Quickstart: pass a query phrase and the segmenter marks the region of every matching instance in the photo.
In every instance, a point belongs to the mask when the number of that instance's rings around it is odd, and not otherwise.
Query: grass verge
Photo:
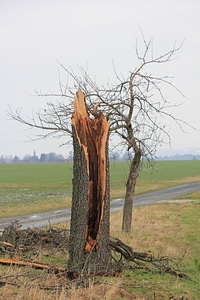
[[[27,268],[0,266],[0,280],[5,280],[12,282],[19,283],[19,286],[13,286],[10,284],[0,287],[0,299],[14,299],[23,300],[27,299],[44,300],[51,300],[77,299],[81,300],[96,299],[106,300],[157,299],[190,299],[195,300],[200,299],[200,237],[198,232],[200,227],[200,200],[189,202],[153,204],[147,206],[134,208],[133,213],[133,222],[131,234],[125,234],[121,232],[122,211],[111,214],[111,235],[120,239],[131,246],[136,252],[151,251],[154,257],[161,257],[165,256],[179,259],[179,268],[192,280],[185,280],[169,274],[159,274],[153,270],[132,269],[128,269],[123,272],[120,277],[106,277],[90,278],[86,287],[79,287],[75,286],[71,289],[67,289],[67,278],[59,278],[52,274],[48,274],[44,271],[34,270]],[[39,259],[51,263],[59,263],[66,266],[67,253],[63,254],[57,253],[51,249],[34,254]],[[46,286],[50,288],[47,290],[40,288]],[[69,223],[64,225],[69,227]]]

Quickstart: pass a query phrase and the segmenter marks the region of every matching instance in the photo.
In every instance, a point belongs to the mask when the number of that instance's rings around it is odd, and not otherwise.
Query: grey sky
[[[154,52],[160,54],[172,49],[175,41],[179,44],[186,38],[183,46],[178,55],[178,59],[168,64],[163,66],[163,74],[174,76],[173,82],[183,93],[188,99],[184,99],[170,91],[167,91],[167,97],[177,102],[184,101],[183,105],[174,111],[174,114],[194,126],[200,128],[200,103],[199,99],[200,69],[200,20],[199,16],[200,6],[200,0],[153,0],[93,1],[87,0],[83,1],[79,0],[33,0],[0,0],[0,122],[0,155],[15,155],[23,156],[28,153],[32,153],[35,148],[37,154],[44,152],[54,152],[66,154],[66,148],[60,149],[58,140],[54,139],[36,142],[28,142],[27,135],[33,134],[27,128],[13,121],[8,120],[6,113],[9,104],[13,110],[21,106],[25,115],[31,115],[33,110],[44,107],[46,99],[33,96],[35,90],[50,93],[59,91],[58,76],[58,60],[67,67],[71,66],[76,71],[78,65],[88,69],[91,76],[95,76],[97,82],[107,83],[108,78],[114,78],[112,60],[118,72],[127,75],[130,69],[134,69],[137,65],[134,49],[135,37],[141,42],[140,27],[148,40],[150,36],[154,38]],[[182,134],[173,123],[170,132],[172,139],[172,148],[189,147],[200,148],[200,132],[187,129],[187,135]],[[64,73],[61,80],[65,81]]]

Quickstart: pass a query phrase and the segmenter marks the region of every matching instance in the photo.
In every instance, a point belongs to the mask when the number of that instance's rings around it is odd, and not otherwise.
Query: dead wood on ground
[[[51,273],[66,277],[72,280],[79,278],[79,274],[72,273],[63,267],[57,264],[50,264],[38,262],[33,260],[34,255],[36,251],[48,250],[55,254],[57,250],[63,255],[67,254],[69,235],[69,230],[64,227],[60,228],[55,228],[51,227],[44,229],[31,228],[24,230],[20,230],[20,226],[17,222],[13,222],[11,225],[5,228],[3,233],[0,237],[0,255],[1,253],[0,263],[3,264],[23,266],[39,269],[45,269],[50,273]],[[158,273],[162,274],[167,273],[183,279],[190,280],[190,279],[187,275],[182,273],[179,266],[181,260],[168,257],[155,258],[148,252],[136,252],[128,245],[116,238],[110,236],[109,243],[112,251],[113,265],[113,272],[106,273],[91,274],[89,275],[107,276],[109,275],[114,276],[118,276],[123,269],[133,269],[131,270],[139,269],[153,273]],[[24,259],[24,253],[26,258],[28,252],[30,259]]]

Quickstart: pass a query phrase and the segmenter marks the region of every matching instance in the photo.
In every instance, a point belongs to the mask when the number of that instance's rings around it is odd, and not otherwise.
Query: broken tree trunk
[[[84,92],[79,91],[76,96],[74,103],[74,112],[72,118],[72,126],[74,154],[73,177],[73,184],[72,207],[69,248],[69,263],[68,267],[74,272],[90,273],[94,273],[107,270],[110,266],[109,233],[109,218],[110,214],[109,201],[109,183],[108,160],[108,145],[109,123],[102,112],[96,113],[94,118],[90,118],[86,105]]]

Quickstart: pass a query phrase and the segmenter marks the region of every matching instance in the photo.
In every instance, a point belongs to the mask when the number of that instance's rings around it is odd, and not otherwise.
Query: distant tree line
[[[41,155],[40,156],[36,155],[36,153],[34,150],[33,155],[27,154],[22,158],[16,155],[15,156],[7,155],[1,155],[0,158],[0,164],[7,163],[36,163],[55,162],[66,162],[73,161],[73,154],[71,150],[68,155],[69,156],[64,157],[63,155],[54,153],[55,152],[47,153],[41,153]],[[109,155],[109,160],[112,161],[126,161],[130,159],[130,155],[126,152],[120,152],[114,151],[116,152],[110,152]]]
[[[68,160],[66,159],[65,159],[63,155],[54,153],[55,152],[47,153],[41,153],[41,155],[39,156],[37,156],[35,151],[34,150],[33,155],[28,154],[23,157],[22,159],[16,155],[14,156],[8,155],[10,156],[5,156],[1,155],[0,158],[0,163],[36,163],[55,162],[62,162]]]
[[[156,159],[159,160],[200,160],[200,155],[196,154],[174,154],[176,155],[166,156],[160,156]]]
[[[66,158],[63,155],[54,153],[55,152],[45,153],[41,153],[40,157],[36,155],[35,151],[34,150],[33,155],[26,154],[22,159],[16,155],[14,157],[10,155],[8,156],[1,155],[0,158],[0,164],[7,163],[35,163],[56,162],[66,162],[73,161],[73,154],[70,150],[70,152]],[[160,156],[156,157],[156,160],[200,160],[200,155],[188,154],[175,154],[177,155],[165,156]],[[113,151],[109,153],[109,160],[112,161],[127,161],[131,159],[132,159],[131,154],[127,152],[123,152]]]

